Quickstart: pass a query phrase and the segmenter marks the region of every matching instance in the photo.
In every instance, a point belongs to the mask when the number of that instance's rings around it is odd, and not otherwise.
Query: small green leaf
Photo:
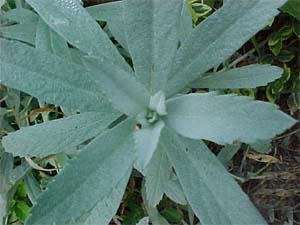
[[[17,201],[15,206],[14,207],[14,211],[16,215],[17,218],[23,223],[24,223],[28,216],[30,209],[30,207],[26,202],[22,201]]]
[[[296,37],[300,38],[300,21],[299,21],[295,19],[293,21],[293,32],[298,36]]]
[[[272,52],[275,56],[278,56],[281,50],[283,45],[281,44],[283,44],[281,39],[274,45],[270,45],[269,47]]]
[[[282,50],[277,57],[277,58],[280,62],[285,63],[292,61],[295,57],[295,55],[291,52],[287,50]]]
[[[179,221],[181,221],[183,217],[182,212],[180,212],[177,210],[173,208],[169,208],[165,209],[162,213],[162,217],[163,216],[169,221],[172,223],[176,223],[177,224],[181,222]]]
[[[258,65],[253,64],[248,66],[243,67],[229,70],[223,72],[211,73],[208,74],[191,83],[190,86],[194,88],[219,88],[224,89],[229,88],[233,89],[246,88],[253,88],[266,85],[268,83],[280,78],[283,72],[281,68],[279,67],[268,65]]]
[[[283,6],[281,8],[282,11],[287,13],[294,17],[295,19],[300,20],[300,4],[299,0],[288,0],[286,4]]]
[[[252,143],[260,139],[269,139],[291,127],[296,121],[291,117],[278,110],[276,105],[260,101],[253,101],[250,97],[242,96],[238,96],[233,94],[227,95],[218,95],[213,92],[202,94],[191,94],[177,97],[167,101],[168,115],[164,117],[165,122],[183,136],[195,139],[204,139],[213,141],[220,144],[232,143],[238,141],[248,143]]]

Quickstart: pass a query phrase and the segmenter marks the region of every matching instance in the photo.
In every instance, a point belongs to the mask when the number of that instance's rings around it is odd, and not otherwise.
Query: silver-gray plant
[[[285,0],[227,0],[223,6],[193,30],[185,0],[127,0],[84,8],[79,0],[26,0],[35,11],[19,8],[7,12],[4,17],[18,24],[1,28],[0,79],[3,84],[28,93],[42,101],[58,105],[65,109],[81,112],[64,118],[21,129],[4,137],[3,144],[6,150],[17,156],[29,156],[42,157],[62,152],[67,154],[75,152],[77,146],[92,140],[81,148],[43,193],[31,210],[26,225],[108,224],[118,208],[133,167],[145,176],[145,202],[150,219],[155,224],[166,224],[165,220],[161,218],[155,208],[165,193],[178,204],[189,204],[203,225],[237,224],[242,225],[267,224],[245,194],[202,140],[208,140],[220,144],[229,144],[237,141],[251,144],[258,141],[267,140],[281,133],[294,124],[295,120],[277,109],[276,105],[233,94],[226,95],[219,91],[186,94],[189,87],[209,88],[214,90],[228,88],[250,88],[264,85],[280,77],[283,71],[279,68],[269,65],[254,65],[213,73],[206,72],[218,66],[226,60],[257,32],[265,27],[278,12],[277,8],[284,4]],[[110,32],[132,59],[132,67],[121,55],[106,33],[101,29],[95,20],[107,22]],[[147,217],[141,223],[148,223]]]

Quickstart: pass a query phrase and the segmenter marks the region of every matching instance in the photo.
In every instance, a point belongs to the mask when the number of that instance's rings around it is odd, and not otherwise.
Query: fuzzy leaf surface
[[[111,193],[102,201],[98,202],[95,206],[91,211],[89,215],[84,222],[82,221],[78,221],[76,225],[86,225],[105,224],[109,224],[111,220],[113,215],[116,214],[125,191],[129,178],[131,174],[132,168],[130,168],[123,176],[119,182],[120,183],[116,184]]]
[[[166,196],[172,200],[173,201],[179,204],[183,205],[187,205],[186,197],[185,196],[180,183],[177,177],[173,174],[172,174],[169,179],[165,188],[165,192]]]
[[[145,186],[142,186],[142,191],[141,189],[142,194],[143,202],[148,214],[150,220],[153,225],[170,225],[166,219],[161,215],[156,207],[152,206],[149,204],[147,199],[146,194]]]
[[[0,81],[7,86],[26,92],[43,101],[76,110],[87,111],[113,112],[113,109],[100,90],[98,84],[94,81],[96,77],[92,77],[85,68],[43,51],[37,50],[24,44],[14,41],[9,41],[4,39],[0,39],[0,44],[1,48],[0,55],[0,67],[1,65]]]
[[[233,94],[227,95],[218,95],[214,92],[202,94],[190,94],[170,99],[167,103],[168,114],[165,118],[165,122],[183,136],[195,139],[206,139],[221,144],[232,143],[238,141],[248,143],[253,143],[258,140],[263,139],[269,139],[291,127],[296,121],[291,117],[279,110],[276,105],[260,101],[253,101],[252,97],[238,96]]]
[[[227,172],[224,167],[202,141],[198,141],[184,138],[178,135],[171,130],[164,129],[162,135],[162,141],[166,147],[167,154],[173,166],[181,184],[187,199],[196,215],[201,219],[201,224],[205,225],[234,224],[243,224],[247,225],[260,224],[266,224],[257,210],[246,195],[239,186]]]
[[[135,147],[137,151],[137,159],[135,163],[135,168],[142,172],[142,173],[149,163],[158,145],[161,131],[165,125],[163,121],[159,121],[153,125],[149,125],[149,126],[138,130],[134,133],[135,143]]]
[[[132,71],[129,66],[119,53],[104,31],[100,27],[96,22],[82,6],[78,0],[59,0],[55,1],[41,0],[26,0],[39,14],[48,25],[75,47],[92,56],[95,56],[103,59],[106,58],[112,61],[115,65],[128,71]]]
[[[172,171],[172,166],[169,161],[165,152],[165,150],[162,145],[159,145],[152,158],[148,166],[145,171],[145,180],[146,197],[149,205],[153,206],[154,208],[159,203],[163,196],[163,195],[168,183],[168,180]]]
[[[97,217],[105,216],[107,219],[107,212],[111,212],[109,217],[112,218],[115,212],[112,213],[112,208],[116,209],[119,205],[119,202],[111,201],[115,204],[104,204],[104,202],[108,203],[113,196],[114,192],[124,177],[128,176],[128,172],[132,167],[135,157],[135,151],[132,147],[133,143],[133,138],[132,133],[136,123],[132,120],[128,120],[108,131],[95,139],[88,145],[73,159],[66,165],[64,169],[48,187],[48,188],[39,198],[36,205],[33,206],[30,216],[26,222],[27,225],[50,225],[55,224],[59,225],[72,224],[84,224],[89,218],[97,206],[102,205],[100,208],[104,213],[99,213]]]
[[[129,52],[132,58],[135,71],[137,77],[152,94],[154,94],[162,89],[166,83],[168,75],[170,71],[173,59],[178,46],[179,38],[179,29],[180,15],[182,7],[182,1],[174,0],[163,1],[159,0],[126,0],[122,2],[123,10],[123,19],[125,27],[125,34]]]
[[[125,29],[123,17],[123,1],[117,1],[116,2],[112,2],[101,4],[96,5],[85,8],[91,16],[95,19],[99,21],[106,21],[110,30],[112,34],[116,39],[124,48],[128,50],[127,40],[125,34]],[[187,36],[193,29],[192,24],[192,20],[187,1],[186,0],[182,0],[182,5],[180,15],[179,33],[180,41],[183,41]],[[164,18],[169,18],[171,14],[175,12],[171,12],[170,14],[166,14]],[[178,2],[175,4],[179,4],[179,0]],[[173,18],[173,15],[170,17]]]
[[[110,124],[121,115],[118,113],[107,113],[89,112],[87,113],[77,114],[68,117],[47,122],[32,126],[22,128],[15,132],[10,133],[9,135],[4,137],[2,142],[7,152],[10,152],[17,156],[23,157],[28,155],[31,156],[43,157],[62,152],[69,153],[76,152],[76,147],[85,141],[94,137],[101,133]]]
[[[243,67],[229,70],[223,72],[209,73],[194,81],[190,85],[190,87],[195,88],[216,88],[225,89],[230,88],[234,89],[245,88],[253,88],[266,85],[271,82],[281,77],[283,70],[279,67],[268,65],[258,65],[253,64],[248,66]]]
[[[144,87],[133,75],[133,74],[120,69],[115,67],[107,61],[101,61],[96,58],[92,57],[86,57],[85,62],[90,72],[93,76],[99,87],[105,94],[115,108],[124,113],[131,116],[134,116],[141,112],[146,110],[150,100],[150,95],[148,91]]]
[[[141,219],[138,223],[138,224],[135,225],[148,225],[149,223],[149,217],[145,217]]]
[[[287,0],[253,0],[249,1],[245,0],[238,1],[234,0],[228,0],[226,4],[205,20],[191,32],[189,36],[185,40],[177,52],[176,57],[174,61],[173,68],[166,91],[166,96],[172,96],[198,77],[213,67],[217,66],[228,58],[244,44],[248,40],[260,30],[264,28],[268,24],[271,19],[279,13],[278,8],[284,4]]]
[[[218,160],[224,165],[227,165],[229,162],[238,151],[240,149],[241,145],[239,142],[238,144],[226,145],[222,148],[220,153],[217,156]]]
[[[59,35],[53,30],[40,18],[38,22],[36,33],[36,38],[35,47],[40,50],[49,52],[66,59],[71,59],[71,54],[69,50],[68,43]]]
[[[127,41],[125,35],[125,29],[123,25],[122,6],[122,1],[117,1],[115,2],[111,2],[103,4],[100,4],[88,7],[86,9],[91,16],[96,20],[101,21],[106,21],[108,25],[108,27],[114,37],[124,48],[128,50]]]
[[[38,15],[33,12],[33,11],[23,8],[17,8],[8,11],[4,13],[2,17],[7,19],[21,24],[36,23],[37,23],[38,19]]]
[[[6,26],[0,27],[0,37],[21,41],[29,44],[34,45],[35,43],[36,28],[37,24],[35,23],[29,23],[27,24],[19,24],[8,26]]]

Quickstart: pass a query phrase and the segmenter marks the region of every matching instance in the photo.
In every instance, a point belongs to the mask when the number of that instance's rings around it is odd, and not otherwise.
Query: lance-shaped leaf
[[[149,217],[145,217],[143,218],[139,221],[137,225],[148,225],[149,223]]]
[[[219,153],[217,157],[220,162],[224,165],[228,164],[229,162],[238,151],[240,149],[241,145],[239,142],[238,144],[226,145],[222,148],[220,153]]]
[[[282,73],[282,69],[278,67],[269,65],[257,65],[253,64],[248,66],[243,67],[229,70],[223,72],[209,73],[194,81],[190,85],[190,87],[195,88],[214,88],[218,89],[218,88],[222,89],[231,88],[237,89],[242,88],[253,88],[266,85],[271,82],[281,77]]]
[[[116,213],[118,209],[128,182],[130,176],[132,171],[131,167],[123,176],[121,180],[120,180],[118,184],[116,184],[111,193],[104,200],[97,203],[86,219],[85,221],[79,221],[75,224],[73,225],[90,225],[101,224],[105,225],[106,224],[110,224],[112,217]]]
[[[33,11],[23,8],[18,8],[7,11],[2,16],[2,17],[9,20],[22,24],[35,23],[37,23],[38,19],[38,15],[33,12]]]
[[[0,163],[0,221],[4,221],[4,218],[7,216],[9,207],[9,196],[8,192],[11,187],[11,176],[13,171],[14,163],[14,159],[12,154],[6,153],[5,152],[1,154]]]
[[[123,7],[123,19],[125,26],[126,38],[129,52],[133,60],[136,75],[141,82],[148,88],[152,94],[154,94],[162,89],[166,83],[168,74],[169,74],[174,56],[178,46],[179,38],[179,20],[182,7],[182,1],[174,0],[163,1],[159,0],[125,0],[122,5]]]
[[[185,40],[177,52],[169,82],[166,91],[168,97],[179,91],[202,74],[226,60],[228,58],[256,33],[267,25],[270,19],[271,19],[280,12],[277,9],[287,0],[258,0],[244,1],[228,0],[228,2],[220,9],[212,15],[210,16],[191,32],[189,36]]]
[[[155,207],[159,203],[162,198],[164,193],[167,188],[168,183],[170,175],[172,171],[172,167],[168,159],[163,145],[159,144],[159,145],[145,171],[145,181],[146,197],[149,205]]]
[[[186,197],[185,196],[180,183],[177,177],[173,172],[168,180],[165,189],[165,193],[168,197],[169,198],[173,201],[179,204],[183,205],[187,205]]]
[[[180,19],[180,41],[183,42],[193,30],[193,25],[191,13],[189,8],[188,1],[184,0],[183,0],[181,12]]]
[[[132,74],[118,68],[111,64],[107,61],[101,61],[96,58],[92,57],[85,57],[85,64],[87,65],[90,72],[101,89],[106,95],[109,99],[115,108],[128,115],[133,116],[141,112],[146,110],[150,100],[150,95],[148,91],[144,87]]]
[[[160,214],[156,207],[152,206],[148,203],[148,201],[146,197],[146,192],[144,184],[141,191],[144,205],[146,209],[151,222],[154,225],[169,225],[168,221]]]
[[[37,204],[33,206],[30,216],[26,222],[27,225],[78,224],[85,224],[91,215],[95,218],[94,210],[97,210],[100,222],[105,218],[112,218],[119,203],[114,200],[110,202],[111,199],[115,198],[114,192],[122,182],[123,191],[119,190],[117,192],[123,192],[126,186],[122,181],[124,177],[128,177],[128,172],[132,167],[135,157],[135,151],[132,147],[133,143],[133,137],[132,133],[136,123],[132,120],[127,120],[106,133],[96,138],[88,145],[73,159],[67,164],[63,170],[49,186],[47,190],[39,197]],[[94,224],[92,220],[90,224]]]
[[[71,109],[85,111],[91,111],[112,112],[113,110],[109,103],[103,95],[93,77],[88,73],[84,67],[78,65],[46,52],[37,50],[24,44],[14,41],[9,41],[4,39],[0,39],[0,44],[1,48],[0,55],[0,64],[1,70],[0,77],[0,81],[7,86],[24,91],[38,98],[43,101],[67,107]]]
[[[139,170],[142,173],[149,163],[158,145],[161,131],[165,125],[163,121],[158,121],[153,125],[148,125],[148,127],[142,127],[144,128],[138,130],[134,133],[135,141],[135,147],[137,151],[137,159],[135,163],[135,168]]]
[[[36,33],[36,38],[35,47],[40,50],[46,51],[54,54],[58,56],[58,57],[62,57],[66,59],[71,59],[71,54],[69,50],[68,43],[59,35],[53,30],[40,18],[38,22]]]
[[[165,118],[165,122],[183,136],[195,139],[204,139],[213,141],[220,144],[230,143],[237,141],[248,143],[253,143],[261,139],[269,139],[291,127],[296,121],[286,114],[278,110],[276,105],[260,101],[253,101],[250,97],[233,95],[217,95],[214,93],[196,94],[190,94],[170,99],[167,103],[168,114]]]
[[[131,69],[110,40],[106,34],[82,6],[78,0],[60,0],[56,1],[40,0],[26,0],[39,14],[47,24],[70,43],[89,55],[96,56],[102,58],[109,58],[117,66],[131,72]]]
[[[164,129],[162,133],[162,141],[166,147],[167,154],[173,166],[181,184],[187,199],[196,215],[197,215],[203,225],[236,224],[243,224],[247,225],[260,224],[266,224],[247,196],[228,173],[224,167],[210,151],[205,144],[201,141],[192,140],[181,137],[169,129]]]
[[[76,151],[76,147],[85,141],[94,137],[102,132],[111,123],[119,117],[119,113],[103,113],[91,112],[89,113],[84,113],[71,116],[65,118],[47,122],[33,126],[23,128],[4,137],[2,142],[7,152],[10,152],[17,156],[24,156],[28,155],[32,156],[43,157],[60,152],[71,153]]]
[[[109,29],[116,40],[126,49],[128,49],[127,42],[126,40],[124,27],[123,18],[122,13],[123,15],[122,6],[122,1],[117,1],[115,2],[111,2],[103,4],[100,4],[88,7],[86,9],[91,16],[96,20],[101,21],[106,21],[108,25]]]
[[[106,21],[110,30],[112,34],[116,39],[124,48],[128,50],[127,41],[125,35],[125,30],[123,16],[123,11],[122,1],[118,1],[114,2],[111,2],[103,4],[100,4],[88,7],[86,9],[93,18],[99,21]],[[192,20],[187,1],[185,0],[180,0],[182,3],[180,18],[179,29],[179,38],[182,42],[193,29],[192,26]],[[175,13],[177,12],[172,12],[164,17],[169,18],[171,14]],[[179,1],[178,2],[175,4],[179,4]],[[174,18],[173,14],[171,17]]]
[[[8,26],[0,27],[0,37],[21,41],[33,45],[35,44],[36,28],[36,23],[30,23],[26,24],[19,24]]]
[[[272,145],[271,140],[259,140],[254,143],[249,143],[254,150],[261,153],[265,153],[265,154],[270,152],[272,149]]]

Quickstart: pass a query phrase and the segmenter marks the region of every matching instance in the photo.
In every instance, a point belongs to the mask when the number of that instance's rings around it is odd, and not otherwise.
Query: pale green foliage
[[[163,145],[161,144],[160,144],[154,154],[148,167],[146,168],[145,172],[146,182],[145,180],[146,195],[149,205],[154,206],[156,206],[160,201],[161,200],[164,193],[167,188],[168,183],[168,179],[170,176],[172,171],[172,167],[168,159]]]
[[[103,113],[89,112],[71,116],[53,121],[44,123],[31,127],[26,127],[22,128],[16,132],[9,135],[4,139],[3,143],[8,151],[20,156],[26,156],[26,155],[42,157],[61,152],[69,153],[76,152],[76,147],[86,141],[100,134],[111,123],[118,118],[119,114],[117,113]],[[39,140],[43,140],[43,143]]]
[[[175,174],[172,173],[169,180],[168,179],[167,185],[165,189],[165,194],[173,201],[177,203],[182,205],[186,205],[187,203],[185,196],[180,183],[178,179]]]
[[[228,0],[224,6],[214,14],[210,16],[199,26],[195,28],[193,32],[185,39],[180,48],[176,53],[175,62],[174,62],[170,79],[166,88],[166,95],[170,96],[176,93],[209,69],[213,67],[217,66],[229,57],[257,32],[268,24],[269,20],[278,13],[278,9],[286,0],[255,0],[251,1],[245,0]]]
[[[91,143],[81,150],[79,154],[66,165],[64,169],[56,179],[49,185],[48,189],[40,196],[39,200],[32,210],[32,214],[27,221],[28,224],[35,224],[52,225],[54,222],[48,219],[53,217],[56,224],[84,224],[89,218],[90,214],[95,210],[102,212],[106,207],[97,208],[99,204],[108,205],[107,210],[112,212],[105,222],[108,223],[116,209],[112,210],[115,205],[111,207],[110,198],[116,198],[112,194],[122,184],[122,190],[116,191],[121,193],[121,197],[127,183],[122,182],[124,176],[128,178],[128,171],[131,170],[134,159],[135,151],[132,147],[133,143],[133,136],[131,131],[134,129],[135,124],[133,120],[128,120],[94,139]],[[94,224],[99,221],[94,221]]]
[[[222,164],[226,165],[232,158],[237,152],[240,148],[242,146],[238,143],[239,144],[226,145],[222,148],[220,153],[217,156],[217,157]]]
[[[272,104],[260,101],[253,101],[252,98],[245,96],[238,96],[234,94],[222,95],[217,95],[217,93],[211,92],[203,94],[193,94],[185,95],[171,99],[167,102],[168,114],[165,118],[166,123],[180,134],[187,137],[195,139],[204,139],[213,141],[220,144],[232,143],[238,141],[252,143],[259,139],[268,140],[294,124],[294,119],[278,110],[276,106]]]
[[[149,223],[149,217],[143,217],[145,218],[141,219],[137,225],[148,225]]]
[[[40,50],[50,52],[60,57],[62,57],[66,59],[70,59],[71,58],[71,54],[68,47],[68,43],[60,36],[54,31],[41,19],[39,19],[37,26],[36,32],[35,47]]]
[[[203,142],[194,140],[186,139],[177,135],[171,130],[166,129],[162,132],[163,143],[166,147],[168,156],[176,172],[188,201],[196,214],[201,220],[203,224],[265,224],[258,212],[248,199],[248,198],[240,189],[240,188],[229,174],[224,171],[223,166],[211,152]],[[186,162],[185,163],[181,162],[183,158]]]
[[[279,67],[267,65],[252,65],[246,66],[240,68],[232,69],[223,72],[211,73],[207,74],[195,81],[191,82],[190,86],[194,88],[211,88],[218,89],[216,88],[225,89],[229,88],[231,89],[248,88],[252,88],[267,85],[267,83],[275,80],[281,77],[283,70]]]
[[[35,43],[35,37],[36,27],[36,23],[30,23],[26,24],[17,24],[12,26],[4,27],[0,28],[0,36],[7,38],[13,39],[21,41],[34,45]]]
[[[160,134],[165,125],[163,121],[160,121],[156,123],[156,124],[145,127],[143,129],[139,129],[134,133],[135,137],[135,146],[138,153],[138,156],[136,161],[135,166],[139,171],[143,173],[144,170],[147,166],[152,157],[152,156],[156,149],[158,145]]]
[[[88,72],[86,68],[54,55],[33,48],[18,42],[1,39],[0,42],[1,49],[0,56],[0,61],[1,71],[0,80],[5,84],[32,94],[34,96],[39,97],[40,100],[67,107],[73,109],[78,109],[84,111],[111,111],[110,105],[103,95],[92,75]],[[67,92],[68,97],[65,96]]]
[[[28,3],[38,12],[45,22],[69,42],[84,52],[92,56],[98,56],[98,57],[110,59],[110,61],[118,63],[114,66],[118,65],[129,70],[129,68],[125,61],[120,55],[103,30],[99,29],[97,24],[88,14],[77,0],[55,1],[51,2],[51,4],[46,0],[27,0]]]
[[[35,13],[30,10],[23,8],[18,8],[11,10],[7,12],[2,17],[12,21],[22,24],[35,23],[37,23],[39,17]]]
[[[167,81],[167,77],[170,72],[174,56],[177,49],[179,37],[179,15],[182,8],[182,1],[174,0],[169,0],[165,3],[161,5],[161,0],[151,0],[153,1],[143,0],[138,1],[134,0],[128,0],[123,2],[123,17],[125,29],[125,34],[129,51],[132,58],[136,76],[150,91],[153,94],[163,89]],[[137,21],[137,15],[141,15]],[[135,4],[135,8],[131,6]]]
[[[24,91],[40,100],[60,106],[70,112],[80,110],[80,114],[22,129],[5,137],[3,143],[6,150],[20,156],[32,156],[41,157],[61,152],[74,155],[63,170],[40,196],[33,207],[26,225],[108,224],[117,210],[133,167],[145,176],[142,192],[145,207],[152,223],[159,225],[168,224],[156,208],[164,193],[175,202],[184,205],[189,204],[203,224],[266,224],[256,209],[227,172],[223,165],[209,150],[202,139],[224,144],[245,142],[262,151],[269,147],[262,143],[289,128],[295,121],[272,104],[234,95],[220,95],[215,92],[199,94],[185,94],[182,90],[191,86],[215,89],[253,87],[264,85],[280,77],[282,69],[268,65],[254,65],[212,73],[206,72],[226,60],[250,38],[261,29],[278,13],[278,9],[286,0],[228,0],[224,6],[194,29],[185,0],[128,0],[85,8],[76,0],[26,0],[36,12],[20,9],[10,11],[4,14],[5,18],[18,24],[0,28],[1,41],[0,64],[1,68],[0,79],[3,84]],[[126,61],[104,31],[99,26],[95,20],[106,21],[111,33],[132,59],[133,69]],[[237,150],[237,146],[227,155],[219,155],[220,160],[225,164]],[[139,224],[147,224],[147,217]]]

